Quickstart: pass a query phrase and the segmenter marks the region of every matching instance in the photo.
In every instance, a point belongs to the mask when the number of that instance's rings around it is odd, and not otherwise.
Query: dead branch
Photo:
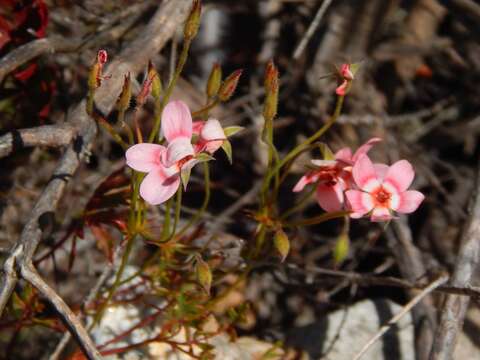
[[[80,322],[63,301],[46,283],[37,276],[31,261],[42,237],[42,225],[52,217],[65,188],[67,182],[74,174],[82,160],[86,157],[96,135],[96,125],[87,115],[84,100],[68,115],[68,123],[75,124],[79,127],[79,132],[68,147],[50,181],[34,207],[17,243],[13,248],[10,255],[4,264],[4,273],[0,295],[0,316],[13,291],[19,276],[32,283],[52,304],[77,339],[85,354],[90,359],[100,359],[101,357]],[[120,55],[108,68],[107,72],[112,74],[111,79],[100,88],[95,99],[97,107],[104,113],[108,113],[113,106],[117,96],[121,90],[122,80],[127,72],[135,74],[145,66],[148,59],[160,50],[186,17],[190,6],[190,0],[171,0],[163,2],[150,22],[141,33]]]
[[[457,259],[455,268],[450,285],[460,287],[469,286],[472,281],[472,277],[478,265],[480,256],[480,165],[479,165],[475,190],[475,194],[472,198],[470,206],[469,217],[465,225],[462,237],[462,245]],[[459,331],[462,327],[465,315],[469,302],[469,297],[464,297],[457,295],[448,295],[443,305],[440,321],[435,337],[433,347],[430,356],[430,360],[448,359],[452,359]]]
[[[48,125],[32,128],[17,130],[13,130],[6,134],[0,137],[0,158],[7,156],[21,148],[35,146],[44,146],[57,147],[66,145],[70,143],[75,132],[75,129],[66,123],[61,125]]]

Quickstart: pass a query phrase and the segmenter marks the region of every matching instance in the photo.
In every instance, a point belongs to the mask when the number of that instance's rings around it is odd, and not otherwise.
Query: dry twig
[[[68,123],[78,126],[78,134],[68,147],[50,181],[34,207],[18,241],[4,264],[4,271],[0,293],[0,313],[1,315],[13,291],[19,276],[32,283],[53,306],[78,340],[80,346],[89,359],[100,359],[101,357],[87,333],[77,318],[56,292],[47,285],[38,275],[31,262],[34,254],[42,238],[42,225],[51,219],[65,188],[68,179],[72,177],[82,160],[86,157],[96,135],[96,125],[86,113],[84,100],[69,114]],[[190,0],[172,0],[163,2],[150,22],[143,31],[117,58],[107,69],[112,75],[111,79],[100,88],[96,95],[96,106],[104,113],[109,113],[121,89],[124,74],[129,72],[134,74],[143,69],[148,59],[160,50],[184,20],[190,7]]]
[[[479,163],[475,192],[470,205],[469,217],[464,229],[462,237],[462,245],[457,259],[455,268],[451,282],[451,286],[464,287],[468,287],[471,283],[474,272],[478,266],[480,255],[480,166]],[[453,354],[457,340],[458,333],[462,326],[470,298],[457,295],[449,295],[445,300],[442,310],[440,322],[436,333],[432,350],[430,357],[431,360],[443,360],[452,359]]]

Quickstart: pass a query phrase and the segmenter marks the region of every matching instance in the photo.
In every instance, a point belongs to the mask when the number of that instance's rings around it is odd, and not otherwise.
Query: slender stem
[[[192,117],[201,117],[201,115],[208,114],[208,112],[218,105],[221,102],[217,99],[210,103],[209,103],[204,107],[194,112],[192,112]]]
[[[175,234],[180,217],[182,200],[182,196],[183,190],[182,186],[180,186],[177,192],[176,196],[176,200],[175,215],[173,227],[170,237],[171,238],[173,238]]]
[[[350,211],[340,211],[336,212],[330,212],[322,214],[321,215],[306,219],[303,219],[299,221],[288,223],[281,224],[285,227],[289,228],[293,227],[304,226],[315,225],[332,219],[339,218],[346,216],[350,214]]]
[[[301,200],[297,203],[291,208],[285,212],[280,216],[280,220],[284,220],[285,219],[289,216],[301,210],[307,205],[307,201],[309,200],[311,196],[316,190],[316,185],[315,185],[311,187],[311,189],[300,199]]]
[[[323,126],[315,133],[288,153],[274,168],[267,173],[265,181],[261,191],[264,194],[266,194],[272,178],[282,167],[290,161],[296,158],[302,151],[305,147],[310,145],[326,132],[331,126],[335,123],[339,116],[343,105],[344,96],[338,96],[337,101],[334,113],[327,123]]]
[[[204,213],[205,212],[210,200],[210,178],[208,162],[204,162],[203,164],[204,170],[204,174],[205,192],[204,199],[201,207],[183,228],[179,231],[178,236],[182,234],[186,231],[201,218]]]
[[[100,116],[96,116],[95,119],[99,125],[106,130],[112,137],[124,150],[128,148],[129,146],[121,137],[115,130],[104,118]]]
[[[170,230],[170,223],[171,213],[170,215],[172,203],[172,198],[170,198],[166,203],[165,207],[165,211],[164,220],[161,238],[163,242],[164,241],[169,238]]]
[[[164,94],[160,107],[160,113],[162,112],[170,97],[172,93],[173,89],[176,84],[186,62],[188,55],[189,49],[191,44],[191,40],[185,39],[180,57],[174,74]],[[152,142],[158,140],[160,127],[161,123],[161,116],[155,119],[154,125],[150,134],[148,138],[148,142]]]

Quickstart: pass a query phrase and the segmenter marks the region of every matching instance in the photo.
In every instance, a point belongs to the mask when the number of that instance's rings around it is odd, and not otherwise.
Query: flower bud
[[[107,52],[104,50],[99,50],[97,54],[96,62],[95,62],[90,71],[88,81],[88,86],[90,91],[92,92],[96,89],[101,85],[103,65],[107,62],[107,57],[108,59]]]
[[[279,75],[278,70],[273,61],[274,60],[270,60],[267,64],[265,74],[265,80],[264,85],[267,92],[271,89],[276,85],[278,88],[278,77]]]
[[[208,97],[210,98],[218,94],[220,88],[222,75],[222,71],[220,65],[217,63],[215,63],[212,68],[207,84],[206,92]]]
[[[148,69],[148,73],[147,77],[152,80],[151,81],[151,93],[154,99],[159,99],[163,90],[163,88],[160,77],[153,64],[150,60],[149,62]]]
[[[200,24],[201,12],[201,0],[193,0],[192,7],[189,15],[185,24],[184,31],[184,36],[186,40],[191,40],[197,35]]]
[[[131,96],[131,80],[130,73],[129,73],[125,75],[125,77],[123,87],[120,95],[117,101],[116,108],[117,106],[118,111],[120,111],[124,112],[129,108]]]
[[[243,70],[236,70],[225,79],[220,88],[218,93],[218,97],[220,101],[224,102],[228,100],[233,94],[238,84],[239,79],[242,74]]]
[[[288,237],[285,232],[281,229],[280,229],[275,232],[274,237],[274,246],[281,256],[281,261],[283,262],[288,255],[288,254],[290,250],[290,243]]]
[[[266,97],[264,107],[263,115],[266,120],[271,121],[275,117],[277,113],[278,103],[279,81],[278,76],[278,70],[275,66],[272,60],[267,65],[265,76],[265,85]]]
[[[101,64],[102,65],[106,63],[108,59],[107,53],[106,50],[102,50],[104,49],[100,50],[99,50],[97,54],[97,62]]]
[[[199,257],[197,260],[196,267],[196,274],[197,280],[204,290],[205,290],[209,295],[211,286],[212,280],[212,273],[208,263]]]

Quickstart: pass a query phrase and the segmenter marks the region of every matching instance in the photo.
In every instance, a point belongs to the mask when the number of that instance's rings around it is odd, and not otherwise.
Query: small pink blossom
[[[172,101],[165,106],[162,115],[162,121],[161,126],[163,135],[167,141],[167,147],[158,144],[142,143],[134,145],[127,150],[126,155],[126,161],[128,166],[137,171],[148,173],[140,185],[140,195],[144,200],[153,205],[157,205],[163,203],[174,195],[180,185],[181,179],[179,174],[183,171],[188,171],[198,162],[194,157],[195,153],[191,143],[192,131],[192,120],[190,111],[185,103],[181,101]]]
[[[195,121],[193,124],[193,134],[198,136],[198,140],[194,147],[196,153],[204,151],[212,155],[222,146],[224,142],[227,138],[221,125],[219,121],[215,119],[208,119],[206,122],[202,121]]]
[[[353,156],[350,148],[343,148],[334,155],[334,160],[312,160],[312,164],[316,166],[315,170],[309,172],[300,179],[293,189],[293,192],[301,192],[305,186],[312,183],[317,183],[316,198],[318,203],[321,208],[328,212],[333,212],[342,210],[345,201],[344,196],[344,192],[352,187],[351,169],[359,157],[367,153],[373,145],[382,140],[379,138],[373,138],[357,149]]]
[[[339,71],[339,75],[341,83],[340,84],[336,89],[336,93],[338,96],[342,96],[346,95],[347,90],[350,83],[354,78],[354,73],[352,72],[351,65],[349,64],[342,64],[340,69]]]
[[[346,196],[353,212],[349,215],[353,218],[360,218],[367,214],[371,213],[371,221],[376,222],[392,220],[394,211],[400,213],[410,213],[415,211],[424,199],[424,195],[418,191],[412,190],[407,190],[413,181],[414,177],[414,171],[412,166],[407,160],[401,160],[395,163],[391,167],[383,164],[373,164],[367,155],[362,155],[357,160],[353,166],[352,172],[354,180],[359,190],[350,190],[346,191]]]

